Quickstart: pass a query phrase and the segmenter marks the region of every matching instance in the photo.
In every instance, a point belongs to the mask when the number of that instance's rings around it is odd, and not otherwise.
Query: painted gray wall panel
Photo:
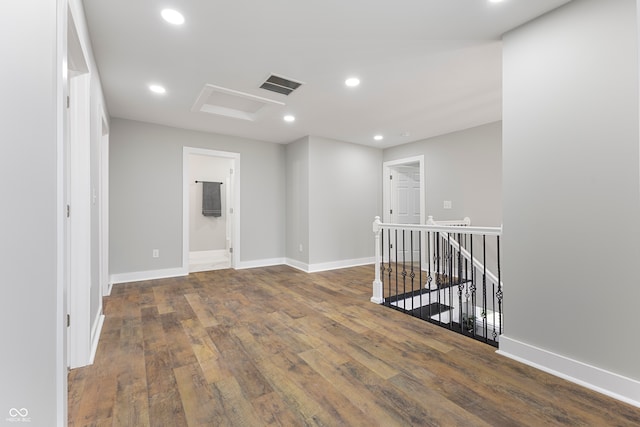
[[[483,226],[500,226],[502,221],[502,138],[501,121],[490,124],[386,149],[384,151],[384,162],[420,155],[424,155],[425,167],[426,212],[437,220],[452,220],[470,217],[474,225]],[[452,201],[452,209],[443,209],[444,200]]]
[[[374,238],[371,227],[374,217],[380,215],[382,207],[381,182],[382,166],[382,150],[349,143],[311,136],[309,140],[309,264],[373,257],[374,253]]]
[[[573,2],[506,35],[504,39],[504,127],[503,154],[504,176],[504,264],[506,333],[508,337],[640,381],[638,366],[640,343],[633,331],[623,325],[634,325],[640,293],[633,269],[640,257],[640,222],[638,84],[638,43],[636,2],[632,0],[582,0]],[[616,226],[624,226],[624,231],[616,231]]]
[[[281,258],[285,252],[285,173],[284,146],[265,142],[186,130],[120,119],[113,119],[110,132],[110,199],[111,274],[182,267],[182,150],[184,146],[241,153],[241,174],[241,261]],[[153,248],[160,249],[160,258],[152,259]]]
[[[56,356],[57,328],[60,324],[57,309],[57,197],[57,164],[56,139],[58,130],[56,112],[63,99],[56,96],[58,72],[56,61],[57,28],[56,24],[57,2],[39,0],[12,4],[9,13],[0,13],[0,53],[6,66],[0,72],[3,89],[0,105],[2,152],[0,156],[0,192],[2,196],[0,252],[0,270],[2,274],[0,289],[0,333],[1,339],[0,388],[0,426],[17,425],[10,421],[10,408],[27,409],[31,425],[54,426],[59,415],[56,408],[56,392],[65,388],[56,378],[58,360]]]
[[[309,263],[309,136],[286,145],[286,203],[287,207],[286,212],[286,257],[307,264]]]

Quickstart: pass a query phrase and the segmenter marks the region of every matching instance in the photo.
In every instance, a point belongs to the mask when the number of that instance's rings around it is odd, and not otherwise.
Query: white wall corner
[[[285,263],[285,264],[289,266],[308,273],[309,271],[309,264],[296,260],[292,258],[286,258]]]
[[[359,266],[373,264],[375,263],[375,257],[367,257],[365,258],[354,259],[335,261],[322,263],[310,264],[308,267],[308,272],[318,272],[346,268]]]
[[[237,270],[246,269],[264,267],[272,266],[277,265],[281,265],[285,264],[285,258],[272,258],[270,259],[266,259],[247,261],[243,261],[239,263],[236,267]]]
[[[154,270],[146,271],[125,273],[113,274],[111,276],[110,284],[115,284],[133,282],[166,278],[186,276],[188,275],[188,269],[180,268],[172,268],[168,269]]]
[[[496,352],[501,355],[520,362],[587,388],[640,408],[640,381],[636,380],[586,364],[546,350],[500,335],[500,349]]]
[[[101,308],[94,322],[91,334],[91,347],[89,364],[93,364],[94,362],[102,329],[105,320],[105,316],[103,313]]]

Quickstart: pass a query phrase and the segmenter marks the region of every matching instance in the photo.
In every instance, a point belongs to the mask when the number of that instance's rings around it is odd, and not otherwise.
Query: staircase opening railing
[[[472,227],[469,220],[437,222],[430,217],[426,225],[382,223],[377,216],[372,226],[375,236],[375,276],[371,301],[406,313],[497,347],[500,336],[503,332],[504,288],[501,280],[500,247],[501,227]]]

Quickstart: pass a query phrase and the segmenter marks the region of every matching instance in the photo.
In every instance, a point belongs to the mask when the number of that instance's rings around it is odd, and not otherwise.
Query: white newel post
[[[373,283],[373,294],[371,298],[371,302],[379,304],[383,302],[382,286],[383,286],[381,279],[381,261],[380,236],[382,228],[381,227],[381,221],[379,216],[376,216],[373,225],[373,231],[375,234],[375,277]]]

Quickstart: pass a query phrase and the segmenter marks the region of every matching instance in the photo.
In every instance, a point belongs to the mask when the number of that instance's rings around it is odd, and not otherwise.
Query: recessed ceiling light
[[[166,89],[160,85],[152,84],[153,85],[149,85],[149,90],[150,90],[155,93],[159,94],[163,94],[166,93]]]
[[[499,3],[503,1],[504,0],[489,0],[490,3]]]
[[[350,78],[349,78],[345,81],[345,85],[346,85],[349,87],[355,87],[359,85],[360,84],[360,80],[358,78],[354,77]]]
[[[381,135],[375,135],[374,138],[374,140],[379,141],[383,140],[385,138]]]
[[[289,122],[293,122],[295,121],[295,117],[292,115],[285,115],[283,119],[285,120],[283,121]]]
[[[163,9],[161,12],[161,16],[168,22],[175,25],[182,25],[185,21],[185,19],[183,15],[179,12],[175,10],[171,9]]]

